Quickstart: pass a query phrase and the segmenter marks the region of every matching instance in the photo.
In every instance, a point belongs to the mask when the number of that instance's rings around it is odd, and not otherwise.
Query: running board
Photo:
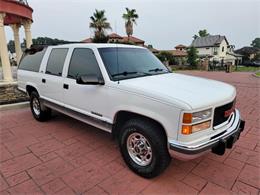
[[[95,118],[75,111],[64,107],[53,103],[49,101],[42,99],[41,100],[42,102],[45,106],[57,111],[64,114],[76,119],[83,122],[95,127],[111,133],[112,131],[112,124],[109,123]]]

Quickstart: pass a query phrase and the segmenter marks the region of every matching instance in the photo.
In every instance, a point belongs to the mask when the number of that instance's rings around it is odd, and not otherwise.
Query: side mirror
[[[104,80],[99,78],[97,75],[83,75],[78,77],[77,76],[76,82],[77,84],[88,85],[104,85]]]

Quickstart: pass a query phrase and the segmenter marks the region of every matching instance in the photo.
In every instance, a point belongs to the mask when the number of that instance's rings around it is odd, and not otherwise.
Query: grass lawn
[[[260,71],[260,67],[252,67],[248,66],[250,67],[242,66],[238,66],[237,70],[233,70],[235,71],[242,72],[253,72]]]
[[[257,71],[256,76],[260,77],[260,72],[258,72]]]

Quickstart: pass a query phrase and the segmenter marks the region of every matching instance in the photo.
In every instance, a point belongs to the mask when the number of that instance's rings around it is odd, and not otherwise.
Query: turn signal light
[[[190,113],[184,113],[183,116],[183,123],[192,123],[192,114]]]
[[[192,126],[190,125],[182,125],[182,134],[187,135],[191,134],[192,132]]]

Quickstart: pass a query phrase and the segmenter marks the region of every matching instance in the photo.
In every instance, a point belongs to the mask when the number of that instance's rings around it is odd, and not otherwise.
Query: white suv
[[[74,118],[111,133],[118,141],[122,155],[127,165],[135,172],[143,177],[150,178],[159,175],[168,165],[172,156],[183,159],[192,159],[210,150],[216,154],[223,155],[226,148],[231,148],[233,144],[239,137],[240,133],[244,128],[244,121],[241,120],[239,112],[235,107],[236,89],[230,85],[221,82],[173,73],[168,70],[149,50],[141,47],[116,44],[69,44],[65,45],[42,47],[33,47],[25,52],[18,69],[18,88],[29,94],[32,113],[36,120],[44,121],[50,118],[52,109],[66,114]]]

